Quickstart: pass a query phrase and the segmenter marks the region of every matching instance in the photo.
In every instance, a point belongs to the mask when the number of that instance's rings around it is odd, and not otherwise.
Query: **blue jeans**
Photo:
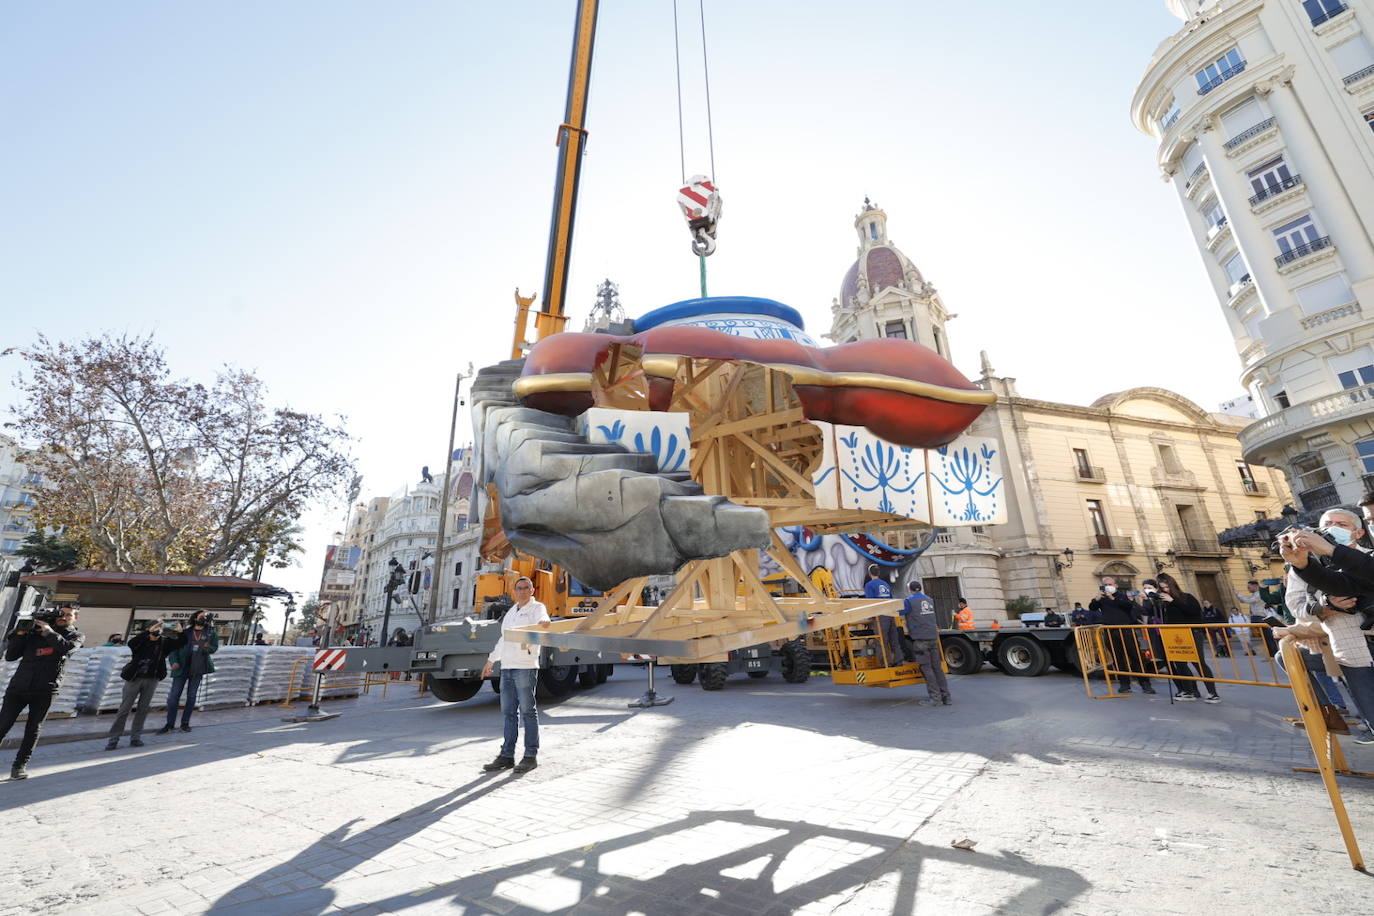
[[[500,756],[513,757],[520,723],[524,725],[524,756],[537,757],[539,745],[539,730],[535,697],[535,685],[539,669],[502,669],[500,676],[500,703],[504,721],[504,733]]]
[[[1374,732],[1374,667],[1349,667],[1341,666],[1344,681],[1361,719],[1370,730]]]
[[[167,700],[167,710],[166,727],[170,728],[174,726],[179,702],[184,689],[186,693],[186,701],[181,720],[183,726],[188,726],[196,701],[202,675],[195,675],[187,677],[173,677]]]

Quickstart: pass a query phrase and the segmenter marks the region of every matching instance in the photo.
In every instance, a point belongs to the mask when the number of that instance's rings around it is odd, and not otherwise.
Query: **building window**
[[[1321,24],[1345,11],[1349,6],[1342,0],[1303,0],[1302,4],[1310,19],[1312,25],[1316,26]]]
[[[1362,464],[1365,475],[1374,474],[1374,439],[1368,439],[1355,443],[1355,450]]]
[[[458,561],[455,565],[454,571],[454,575],[457,576],[462,574],[462,561]]]
[[[904,321],[890,321],[886,323],[884,331],[884,337],[900,339],[907,339],[906,327]]]
[[[1247,172],[1247,176],[1255,193],[1255,203],[1284,189],[1292,178],[1292,173],[1283,157],[1279,156]]]
[[[1331,49],[1330,53],[1337,70],[1341,74],[1346,85],[1351,85],[1364,79],[1374,72],[1374,48],[1364,34],[1357,34],[1349,40]]]
[[[875,241],[878,239],[877,222],[870,222],[868,226],[870,238]]]
[[[1347,390],[1361,387],[1365,385],[1374,384],[1374,365],[1365,364],[1355,368],[1338,372],[1337,377],[1343,389]]]
[[[1319,281],[1297,288],[1295,292],[1303,314],[1312,315],[1355,302],[1355,297],[1344,273],[1339,273]]]
[[[1366,124],[1374,132],[1374,108],[1364,112],[1363,116]]]
[[[1293,465],[1294,476],[1298,483],[1298,489],[1304,492],[1332,484],[1332,480],[1327,468],[1319,455],[1306,455],[1294,460]]]
[[[1164,131],[1176,123],[1180,116],[1181,110],[1176,97],[1171,97],[1169,104],[1164,113],[1158,120],[1160,130]]]
[[[1281,256],[1296,257],[1295,252],[1306,252],[1307,247],[1322,237],[1309,213],[1272,230]]]
[[[1222,113],[1221,119],[1228,138],[1237,142],[1244,142],[1238,139],[1241,135],[1266,122],[1267,115],[1256,99],[1251,98]]]
[[[1087,500],[1087,507],[1090,521],[1093,533],[1099,537],[1104,537],[1108,535],[1108,531],[1101,500]]]
[[[1178,459],[1177,454],[1172,445],[1161,443],[1156,443],[1156,447],[1162,468],[1167,472],[1172,473],[1180,473],[1183,469]]]
[[[1265,521],[1267,517],[1265,512],[1262,510],[1256,510],[1254,513],[1255,517],[1255,521],[1259,522],[1261,521]]]
[[[1206,223],[1210,230],[1215,230],[1226,224],[1226,217],[1217,199],[1209,198],[1201,205],[1200,210]],[[1215,233],[1209,232],[1209,237]]]
[[[452,591],[452,610],[460,610],[461,593],[461,589],[455,587]]]
[[[1079,477],[1092,477],[1092,468],[1087,451],[1080,448],[1073,448],[1072,450],[1076,472]]]
[[[1223,266],[1230,284],[1229,290],[1232,296],[1243,286],[1250,281],[1251,275],[1241,254],[1238,252],[1227,259]]]
[[[936,352],[941,356],[945,356],[945,354],[941,331],[939,327],[934,327],[932,330],[933,340]]]
[[[1195,77],[1199,86],[1198,95],[1204,95],[1245,69],[1245,62],[1236,48],[1232,48],[1214,61],[1195,73]]]
[[[1291,406],[1285,390],[1280,390],[1274,394],[1274,399],[1279,408],[1286,409]]]

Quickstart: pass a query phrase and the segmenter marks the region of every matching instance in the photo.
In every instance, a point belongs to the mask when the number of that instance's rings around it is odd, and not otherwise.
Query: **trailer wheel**
[[[540,669],[536,682],[536,698],[539,702],[548,703],[563,699],[574,689],[578,676],[577,666],[563,665],[556,665]]]
[[[435,677],[427,672],[424,676],[427,688],[436,699],[445,702],[461,702],[469,699],[477,693],[482,685],[482,679],[463,680],[456,678]]]
[[[707,663],[698,665],[700,686],[703,690],[712,691],[723,689],[729,672],[728,664],[724,663]]]
[[[1012,636],[999,643],[995,650],[999,665],[1006,675],[1021,677],[1035,677],[1043,674],[1049,663],[1049,655],[1043,646],[1033,638],[1022,636]]]
[[[689,685],[696,679],[698,671],[698,665],[694,664],[673,664],[670,669],[672,678],[678,685]]]
[[[589,688],[594,686],[599,682],[597,676],[597,666],[587,666],[578,673],[578,684],[584,688]]]
[[[604,683],[610,676],[613,670],[613,666],[609,664],[599,664],[595,666],[596,678],[596,684]]]
[[[976,673],[981,669],[983,661],[979,647],[966,637],[943,637],[940,641],[945,664],[950,674],[969,675]]]
[[[812,656],[802,640],[798,639],[787,643],[782,650],[782,676],[787,683],[803,683],[808,680],[811,672]]]
[[[1070,639],[1065,639],[1062,644],[1062,661],[1054,661],[1054,666],[1060,670],[1075,674],[1081,673],[1079,656],[1076,643]]]

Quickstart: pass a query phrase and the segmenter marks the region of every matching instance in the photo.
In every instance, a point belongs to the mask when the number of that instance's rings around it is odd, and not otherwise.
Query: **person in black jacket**
[[[120,706],[108,735],[106,750],[116,750],[130,711],[135,708],[130,743],[134,747],[141,747],[144,743],[141,736],[146,718],[158,683],[167,676],[167,654],[183,646],[186,639],[173,622],[171,635],[163,635],[162,621],[152,621],[143,632],[129,639],[132,657],[119,674],[125,682]]]
[[[84,638],[75,627],[77,612],[72,606],[61,606],[51,625],[40,619],[21,620],[6,638],[5,660],[20,662],[5,692],[3,702],[0,706],[0,741],[4,738],[26,706],[28,713],[24,734],[11,770],[11,779],[27,779],[26,768],[38,739],[44,719],[59,688],[66,661],[70,654],[82,645]]]
[[[1118,692],[1126,694],[1131,693],[1130,676],[1135,676],[1145,694],[1157,693],[1144,673],[1144,666],[1140,655],[1137,631],[1133,629],[1119,630],[1107,629],[1104,636],[1104,642],[1108,652],[1114,659],[1116,669],[1131,673],[1123,676]],[[1118,588],[1114,576],[1105,576],[1101,578],[1100,595],[1089,604],[1090,619],[1107,627],[1124,627],[1138,625],[1137,608]]]
[[[1161,573],[1156,580],[1148,580],[1143,584],[1147,595],[1162,606],[1164,624],[1169,625],[1200,625],[1203,621],[1202,608],[1195,597],[1185,592],[1174,578],[1166,573]],[[1193,628],[1191,633],[1199,661],[1194,663],[1208,690],[1207,703],[1215,704],[1220,702],[1213,679],[1214,675],[1207,663],[1203,644],[1202,631]],[[1195,701],[1199,699],[1196,682],[1192,680],[1188,662],[1170,662],[1170,668],[1178,687],[1176,698],[1181,701]]]

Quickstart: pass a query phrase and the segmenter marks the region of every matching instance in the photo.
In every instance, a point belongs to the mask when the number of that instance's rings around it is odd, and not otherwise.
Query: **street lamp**
[[[1062,561],[1056,558],[1054,562],[1056,574],[1061,576],[1063,570],[1072,567],[1074,562],[1074,551],[1070,548],[1065,548],[1062,552],[1064,559]]]
[[[288,593],[285,599],[286,609],[280,645],[284,646],[288,629],[296,609],[294,593]]]
[[[1169,548],[1165,555],[1168,562],[1155,561],[1156,573],[1162,572],[1166,568],[1175,566],[1177,555],[1175,550]]]
[[[379,643],[380,647],[387,645],[389,627],[389,620],[393,602],[397,600],[395,592],[405,584],[406,572],[402,564],[393,556],[388,561],[390,572],[385,588],[386,597],[383,620]]]

